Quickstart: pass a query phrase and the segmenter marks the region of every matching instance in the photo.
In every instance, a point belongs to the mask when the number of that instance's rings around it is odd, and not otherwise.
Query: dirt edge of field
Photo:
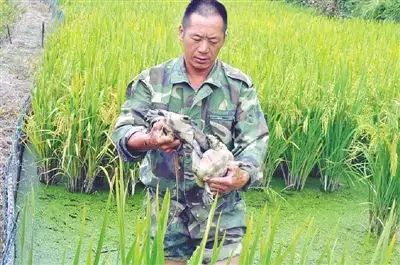
[[[21,112],[26,106],[27,101],[34,84],[34,75],[36,67],[40,61],[42,49],[42,36],[46,37],[52,26],[53,22],[49,1],[30,0],[14,1],[18,14],[14,24],[10,26],[11,32],[11,43],[8,37],[3,37],[0,41],[0,191],[0,251],[3,264],[13,264],[4,260],[3,255],[7,252],[12,252],[13,246],[9,246],[7,251],[4,247],[9,239],[9,235],[14,225],[7,221],[9,215],[13,215],[14,210],[7,202],[7,196],[13,196],[16,191],[16,180],[12,181],[7,180],[6,175],[15,174],[19,167],[16,163],[15,153],[17,137],[17,127],[18,121],[21,117]],[[45,30],[43,35],[42,30],[43,25]]]

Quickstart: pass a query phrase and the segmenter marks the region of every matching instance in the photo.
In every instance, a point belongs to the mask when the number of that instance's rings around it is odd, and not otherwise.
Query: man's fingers
[[[241,174],[239,173],[242,171],[236,164],[232,164],[228,166],[228,170],[225,177],[236,177]]]
[[[164,120],[159,120],[153,124],[151,131],[152,136],[157,144],[158,148],[166,152],[171,152],[178,147],[179,147],[181,143],[179,139],[175,139],[173,136],[172,131],[169,130]],[[164,131],[164,128],[167,128],[167,132]],[[169,149],[173,149],[173,150],[169,150]]]
[[[163,151],[167,152],[167,149],[170,153],[171,152],[175,150],[180,146],[181,142],[178,140],[174,140],[173,142],[165,143],[160,145],[159,149],[163,150]]]
[[[233,163],[229,163],[228,165],[228,169],[229,171],[233,171],[237,169],[239,167],[237,165]]]
[[[174,149],[164,149],[163,151],[167,153],[170,153],[174,151]]]
[[[234,177],[236,173],[236,170],[234,169],[230,170],[228,170],[225,175],[224,178],[227,178]]]
[[[161,119],[157,121],[153,124],[153,128],[159,129],[165,126],[166,126],[166,124],[164,120]]]
[[[211,192],[215,195],[217,193],[221,194],[225,193],[225,191],[221,189],[210,188]]]
[[[167,153],[174,151],[175,149],[168,145],[162,145],[158,148],[165,152],[169,152]]]
[[[205,181],[210,184],[208,185],[215,184],[222,185],[226,185],[230,184],[230,179],[226,177],[214,177],[212,178],[206,178]]]
[[[175,138],[171,135],[160,135],[157,140],[160,144],[161,145],[178,146],[181,144],[180,140]]]
[[[210,185],[209,183],[210,190],[214,192],[217,192],[222,193],[226,191],[227,190],[226,186],[218,184],[211,183]]]
[[[173,136],[169,135],[161,135],[158,140],[161,144],[171,144],[169,143],[173,142]]]
[[[172,136],[166,135],[161,135],[163,136],[158,136],[156,140],[158,144],[158,147],[161,149],[171,148],[171,144],[173,141],[173,140]]]
[[[179,139],[175,139],[174,141],[173,139],[173,143],[172,141],[170,145],[173,149],[174,148],[178,147],[181,143]]]

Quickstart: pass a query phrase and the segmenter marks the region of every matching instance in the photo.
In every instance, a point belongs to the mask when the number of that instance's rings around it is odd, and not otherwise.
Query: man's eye
[[[199,38],[192,38],[193,40],[197,42],[202,40]]]

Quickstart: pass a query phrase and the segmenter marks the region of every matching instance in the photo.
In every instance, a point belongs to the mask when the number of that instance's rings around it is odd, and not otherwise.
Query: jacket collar
[[[190,86],[190,83],[188,79],[183,56],[182,56],[177,59],[172,69],[171,78],[171,80],[172,84],[185,83],[189,84]],[[217,87],[221,87],[221,81],[220,83],[222,69],[221,62],[217,59],[214,64],[210,72],[207,77],[207,79],[203,82],[202,86],[207,83]]]

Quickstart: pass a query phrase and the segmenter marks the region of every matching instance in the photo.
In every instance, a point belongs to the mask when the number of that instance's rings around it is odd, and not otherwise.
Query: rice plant
[[[357,20],[335,20],[322,17],[309,10],[304,10],[277,2],[250,1],[246,2],[230,1],[226,3],[230,15],[229,36],[220,58],[251,75],[270,126],[270,145],[265,170],[265,185],[269,184],[271,177],[280,165],[288,166],[290,174],[286,176],[286,185],[302,190],[313,169],[320,168],[324,190],[337,190],[341,179],[348,179],[348,167],[361,162],[362,179],[371,179],[371,222],[379,233],[395,198],[398,175],[394,171],[396,133],[384,134],[380,128],[382,123],[393,131],[399,130],[394,121],[388,122],[389,113],[396,113],[400,96],[399,82],[400,78],[400,29],[397,24]],[[143,69],[179,55],[180,51],[176,35],[185,3],[110,1],[102,2],[92,0],[83,2],[64,1],[65,16],[48,40],[32,94],[32,114],[28,119],[26,130],[37,156],[41,180],[48,184],[66,181],[69,191],[92,192],[96,179],[104,179],[107,174],[113,175],[116,168],[121,169],[109,136],[120,107],[125,98],[126,84]],[[123,165],[124,175],[128,179],[136,179],[137,167],[130,165]],[[365,144],[361,159],[355,159],[349,151]]]
[[[321,117],[321,113],[317,111],[316,112],[310,111],[303,122],[291,133],[291,143],[287,153],[287,161],[289,170],[289,174],[285,180],[287,187],[297,190],[302,190],[304,187],[308,177],[317,163],[320,155],[322,144],[322,131],[320,119]]]
[[[396,205],[393,211],[394,217],[394,224],[392,230],[393,232],[399,222],[400,209],[397,202],[400,200],[400,171],[399,167],[400,141],[400,101],[394,100],[392,104],[388,104],[382,108],[381,112],[367,123],[360,127],[359,137],[366,140],[359,142],[359,146],[355,149],[362,154],[361,161],[355,165],[356,169],[365,181],[366,180],[370,187],[369,199],[370,205],[370,221],[371,231],[381,235],[384,225],[387,221],[392,207]]]
[[[396,212],[396,206],[397,207],[395,202],[393,202],[389,213],[382,227],[382,231],[380,236],[374,253],[370,264],[391,264],[391,257],[395,251],[394,249],[396,245],[396,240],[397,240],[396,236],[393,232],[393,227],[395,227],[398,219],[398,215]]]
[[[371,180],[370,187],[370,199],[371,204],[370,213],[371,230],[379,234],[383,232],[383,225],[388,218],[392,207],[395,205],[396,209],[394,212],[395,218],[394,224],[398,223],[400,215],[400,210],[397,204],[394,203],[400,201],[400,171],[397,166],[400,149],[399,137],[398,136],[390,142],[383,140],[377,143],[373,154],[366,153],[369,164],[371,176],[369,176]]]
[[[369,0],[365,0],[359,2],[356,10],[359,15],[367,19],[384,20],[392,20],[400,23],[400,3],[396,0],[377,0],[373,1]]]
[[[285,134],[285,130],[282,127],[281,123],[279,119],[279,115],[275,115],[267,119],[269,127],[269,137],[267,157],[265,162],[264,169],[264,180],[263,186],[269,187],[271,180],[280,165],[280,169],[282,169],[282,164],[285,159],[284,158],[285,151],[287,150],[290,141]]]
[[[23,206],[21,210],[21,218],[19,221],[18,239],[16,241],[19,243],[15,246],[17,247],[17,252],[21,254],[18,257],[18,261],[22,264],[29,264],[29,265],[33,264],[34,242],[34,231],[32,228],[32,224],[34,219],[35,211],[35,205],[34,192],[32,191],[25,196]]]
[[[347,170],[343,160],[353,126],[357,129],[368,119],[377,114],[382,106],[400,95],[398,84],[400,69],[398,44],[400,40],[399,28],[392,23],[381,24],[358,20],[330,20],[307,11],[280,3],[255,1],[251,2],[226,2],[230,17],[230,33],[220,58],[238,67],[251,76],[257,89],[263,109],[271,124],[270,151],[265,169],[267,185],[284,153],[293,174],[287,184],[303,187],[310,168],[319,164],[325,177],[322,182],[327,190],[337,186],[336,178]],[[110,171],[117,166],[114,149],[108,137],[125,95],[126,84],[143,69],[179,55],[180,51],[176,35],[184,3],[162,3],[109,1],[101,4],[97,1],[73,2],[64,3],[65,15],[64,19],[47,42],[42,64],[36,79],[36,86],[33,92],[32,113],[27,125],[27,132],[36,152],[43,183],[55,183],[65,177],[70,191],[92,192],[95,177],[104,177],[102,167]],[[350,122],[348,129],[347,124],[337,124],[337,116],[331,114],[332,106],[344,106],[347,111],[341,114],[340,118]],[[342,145],[340,153],[334,150],[339,141]],[[317,128],[325,129],[324,133],[316,132]],[[305,134],[304,129],[309,122],[309,130]],[[361,113],[352,106],[362,107]],[[307,26],[307,31],[298,29]],[[278,131],[283,130],[283,138]]]
[[[118,112],[119,105],[123,100],[124,88],[135,71],[131,68],[139,69],[143,67],[136,63],[135,53],[139,52],[134,48],[136,44],[133,39],[127,37],[127,32],[135,32],[130,28],[135,27],[130,13],[124,12],[118,4],[104,7],[93,2],[94,7],[88,2],[81,11],[80,6],[72,6],[70,13],[66,14],[65,22],[50,39],[44,57],[43,68],[37,78],[37,86],[33,93],[33,116],[29,119],[27,130],[31,141],[35,148],[42,173],[42,180],[47,183],[56,182],[60,179],[55,176],[68,178],[68,190],[88,192],[92,191],[95,177],[100,175],[100,167],[110,167],[114,158],[113,147],[108,137],[112,124]],[[115,8],[116,13],[122,12],[121,23],[115,23],[108,8]],[[87,19],[87,13],[92,8],[98,8],[97,12],[90,13]],[[91,21],[82,27],[81,19]],[[107,28],[111,31],[101,31]],[[125,33],[119,35],[119,30]],[[153,61],[158,59],[153,56]],[[136,31],[137,36],[141,33]]]
[[[212,258],[212,263],[214,263],[215,264],[220,248],[218,245],[222,245],[224,241],[223,237],[222,242],[218,242],[218,232],[219,220],[217,225],[216,227],[213,223],[214,216],[217,204],[217,200],[214,200],[214,201],[210,209],[209,215],[208,216],[207,223],[203,236],[203,238],[200,244],[197,248],[188,262],[191,265],[203,264],[204,253],[205,251],[206,245],[210,231],[212,228],[216,231],[215,235],[214,248],[213,246],[214,252]]]
[[[349,161],[349,149],[352,142],[355,131],[354,125],[344,113],[337,113],[335,118],[329,121],[323,138],[323,145],[319,161],[319,165],[321,172],[321,180],[324,191],[334,191],[339,189],[341,184],[340,180],[350,181],[350,170],[348,166]]]

